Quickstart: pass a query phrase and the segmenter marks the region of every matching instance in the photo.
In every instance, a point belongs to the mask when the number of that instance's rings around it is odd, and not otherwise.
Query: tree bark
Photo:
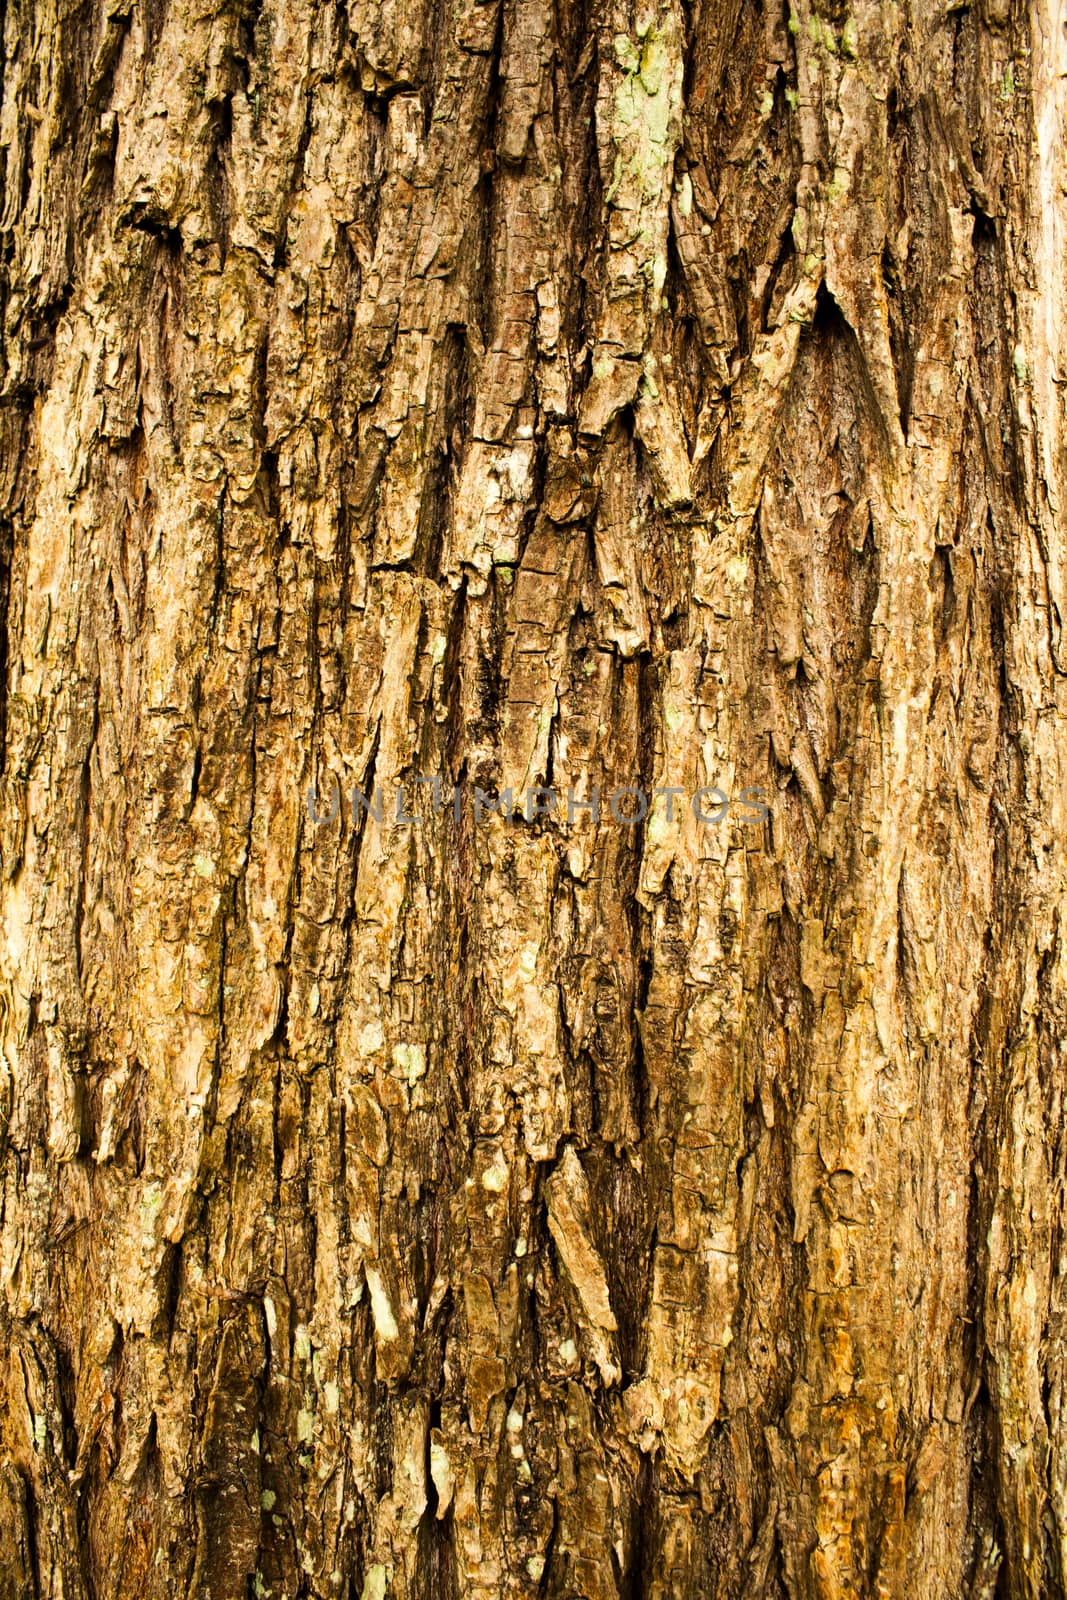
[[[0,1397],[0,1594],[23,1600],[519,1600],[843,1600],[867,1596],[1039,1600],[1067,1593],[1065,1126],[1067,1007],[1067,163],[1067,33],[1056,0],[577,0],[249,0],[8,0],[3,22],[0,934]]]

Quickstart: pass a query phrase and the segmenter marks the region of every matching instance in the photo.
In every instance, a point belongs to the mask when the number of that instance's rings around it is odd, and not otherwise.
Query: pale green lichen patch
[[[393,1049],[393,1064],[411,1087],[425,1074],[427,1068],[426,1049],[421,1043],[397,1043]]]
[[[635,73],[640,71],[641,54],[627,34],[618,34],[613,41],[616,62],[626,73]]]
[[[162,1189],[158,1183],[151,1183],[146,1187],[140,1203],[140,1220],[142,1236],[146,1243],[151,1243],[155,1236],[155,1226],[162,1207]]]
[[[366,1573],[361,1595],[361,1600],[384,1600],[388,1590],[390,1575],[390,1569],[380,1563],[371,1566]]]
[[[615,57],[625,76],[615,89],[613,100],[613,137],[618,153],[610,198],[622,203],[628,198],[660,199],[663,192],[664,168],[673,154],[672,123],[676,122],[681,96],[681,58],[676,37],[649,22],[639,49],[630,39],[620,35],[615,38]]]
[[[850,185],[850,175],[847,169],[837,166],[834,171],[833,177],[827,187],[826,194],[827,200],[831,203],[848,193]]]

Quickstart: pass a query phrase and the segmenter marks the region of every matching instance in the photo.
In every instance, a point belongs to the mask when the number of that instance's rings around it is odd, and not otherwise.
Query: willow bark
[[[3,26],[0,840],[0,1593],[37,1600],[374,1600],[1044,1598],[1067,1593],[1065,1166],[1067,912],[1067,32],[1055,0],[790,0],[346,0],[218,0],[7,0]],[[624,787],[653,797],[647,817],[619,822],[607,798]],[[709,824],[690,801],[715,785],[734,803]],[[764,824],[738,798],[758,787],[771,809]]]

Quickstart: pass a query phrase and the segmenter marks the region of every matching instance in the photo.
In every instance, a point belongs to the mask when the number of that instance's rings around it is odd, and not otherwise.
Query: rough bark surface
[[[597,1600],[840,1600],[861,1596],[1036,1600],[1067,1593],[1067,1134],[1067,422],[1067,31],[1055,0],[557,0],[216,0],[7,0],[3,21],[2,165],[0,1127],[3,1179],[0,1321],[0,1594],[20,1600],[492,1600],[539,1595]],[[763,786],[771,820],[702,825],[684,799],[631,827],[589,812],[508,818],[450,802],[453,785],[512,792]],[[320,823],[333,783],[386,794],[383,820],[345,806]],[[446,799],[409,787],[420,821],[394,821],[395,783],[438,773]]]

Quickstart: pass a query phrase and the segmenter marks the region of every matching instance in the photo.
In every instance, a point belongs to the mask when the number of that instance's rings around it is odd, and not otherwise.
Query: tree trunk
[[[2,784],[0,791],[0,1140],[4,1177],[0,1314],[0,1595],[18,1600],[518,1600],[838,1600],[862,1596],[1034,1600],[1067,1594],[1067,1136],[1067,416],[1067,34],[1056,0],[576,0],[219,1],[8,0],[3,29]]]

